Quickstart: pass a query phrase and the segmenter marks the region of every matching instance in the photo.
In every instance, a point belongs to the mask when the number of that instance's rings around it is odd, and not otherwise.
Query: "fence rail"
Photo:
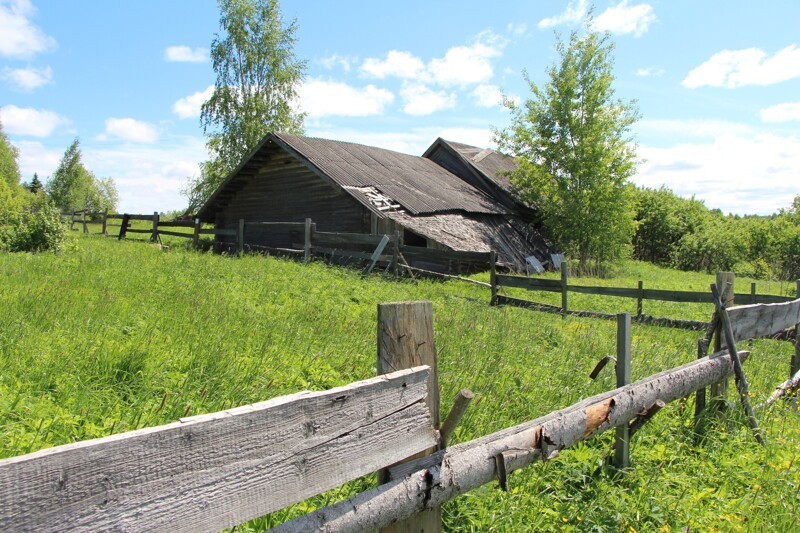
[[[560,410],[447,449],[437,433],[439,408],[436,355],[431,302],[379,304],[378,370],[402,368],[386,375],[322,392],[304,392],[226,411],[185,418],[171,424],[48,449],[0,461],[0,529],[11,531],[47,529],[120,529],[190,531],[217,531],[291,505],[386,466],[376,488],[278,526],[275,531],[366,531],[405,521],[403,527],[427,531],[440,529],[438,507],[452,498],[497,479],[503,489],[508,474],[612,428],[621,428],[617,438],[628,439],[665,404],[677,400],[733,375],[735,364],[749,353],[722,351],[627,385],[626,371],[617,376],[618,387]],[[723,315],[738,335],[737,340],[773,335],[800,322],[799,299],[785,303],[732,307]],[[618,356],[630,363],[630,314],[618,315]],[[451,429],[466,407],[454,407],[443,425]],[[404,369],[421,360],[430,365]],[[627,445],[615,448],[619,454],[627,454]]]

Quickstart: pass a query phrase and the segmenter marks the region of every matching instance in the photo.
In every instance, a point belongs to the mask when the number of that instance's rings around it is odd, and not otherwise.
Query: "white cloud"
[[[148,123],[130,118],[108,118],[105,123],[105,131],[109,134],[126,141],[137,143],[152,144],[158,140],[158,131],[154,126]]]
[[[762,121],[764,122],[773,123],[795,121],[800,121],[800,102],[792,102],[790,103],[784,103],[775,105],[761,110],[760,115]]]
[[[432,79],[444,86],[458,85],[462,86],[486,82],[493,76],[493,67],[491,59],[500,55],[502,44],[497,36],[490,33],[484,32],[478,36],[470,46],[458,46],[449,49],[443,58],[436,58],[431,61],[428,68]]]
[[[769,214],[790,205],[793,198],[798,192],[797,177],[800,173],[800,137],[759,133],[724,133],[709,142],[687,143],[659,148],[640,146],[639,155],[645,159],[633,181],[652,188],[666,185],[682,196],[694,196],[705,201],[709,207],[738,214]]]
[[[68,122],[65,118],[52,111],[40,109],[28,108],[22,108],[12,105],[8,105],[0,108],[0,119],[6,132],[11,134],[18,135],[40,137],[49,137],[57,127]]]
[[[19,157],[18,162],[21,174],[26,181],[32,178],[33,174],[37,173],[40,179],[44,182],[48,176],[51,176],[58,166],[64,150],[46,148],[40,141],[21,141],[12,143],[19,149]]]
[[[341,82],[329,81],[318,79],[311,79],[302,84],[299,90],[299,103],[301,110],[307,112],[311,118],[318,118],[328,116],[367,116],[383,114],[386,107],[394,101],[395,96],[391,91],[371,85],[361,88],[354,87]]]
[[[334,54],[333,55],[316,60],[321,65],[328,70],[332,70],[337,67],[341,67],[345,72],[349,72],[352,66],[358,59],[351,56],[345,56]]]
[[[643,67],[645,68],[640,68],[635,71],[635,75],[639,77],[659,77],[665,75],[665,70],[661,68],[657,67]]]
[[[527,33],[528,28],[527,24],[523,22],[524,23],[509,23],[506,28],[508,34],[515,35],[519,36]]]
[[[181,98],[174,103],[172,110],[175,115],[182,119],[193,118],[200,116],[202,106],[213,94],[215,88],[212,84],[203,91],[196,92],[188,96]]]
[[[404,103],[404,112],[411,115],[419,116],[431,114],[435,112],[455,107],[456,103],[456,98],[454,94],[443,91],[436,91],[422,84],[405,84],[401,89],[400,93]]]
[[[164,60],[171,62],[180,62],[201,63],[209,61],[208,49],[202,48],[197,48],[193,49],[187,46],[180,45],[182,46],[171,46],[166,48],[164,54]]]
[[[765,51],[755,48],[736,50],[724,50],[715,54],[707,61],[690,71],[682,83],[687,88],[696,88],[705,86],[716,87],[734,88],[752,85],[766,86],[800,77],[800,47],[793,43],[769,57]]]
[[[496,85],[484,84],[476,87],[471,93],[476,102],[477,105],[481,107],[502,107],[503,97],[502,91]]]
[[[639,132],[663,135],[664,137],[679,138],[713,138],[729,134],[744,135],[751,135],[755,133],[753,128],[745,124],[721,120],[695,119],[686,120],[670,119],[644,119],[636,123],[634,129]]]
[[[52,70],[49,66],[42,68],[37,68],[29,66],[25,68],[13,69],[7,67],[3,69],[3,78],[9,81],[20,90],[25,91],[31,91],[52,82]]]
[[[541,30],[563,24],[570,24],[579,23],[587,13],[587,0],[570,0],[564,12],[553,17],[543,19],[539,21],[538,26]]]
[[[636,37],[640,37],[646,33],[649,28],[650,24],[654,22],[656,18],[653,8],[650,4],[645,3],[633,5],[629,5],[628,0],[622,0],[619,4],[609,7],[594,20],[593,28],[598,31],[608,31],[615,34],[632,34]]]
[[[495,147],[492,140],[493,134],[488,128],[448,128],[436,126],[421,128],[415,128],[398,132],[384,131],[366,131],[362,129],[320,128],[309,128],[308,134],[316,137],[346,141],[373,146],[419,156],[439,137],[480,147]]]
[[[0,55],[15,58],[28,59],[39,53],[53,49],[56,45],[56,41],[31,22],[30,18],[35,14],[36,10],[29,0],[0,0]]]
[[[379,79],[383,79],[387,77],[396,77],[406,79],[418,79],[425,76],[425,65],[421,59],[405,51],[392,50],[386,54],[386,59],[370,58],[366,58],[361,67],[361,71],[365,74]]]

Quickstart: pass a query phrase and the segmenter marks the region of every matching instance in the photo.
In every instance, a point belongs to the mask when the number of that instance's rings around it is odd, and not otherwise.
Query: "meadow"
[[[52,446],[171,422],[182,416],[211,412],[307,389],[321,390],[375,375],[377,303],[389,301],[432,300],[444,413],[458,390],[467,386],[477,394],[454,439],[460,443],[547,413],[614,387],[614,372],[608,367],[594,382],[587,377],[599,359],[615,352],[615,322],[560,316],[521,309],[488,306],[489,289],[460,282],[394,280],[375,275],[363,280],[357,270],[260,256],[228,257],[192,251],[176,240],[167,253],[153,244],[73,234],[62,254],[1,254],[0,264],[0,457],[9,457]],[[444,509],[445,528],[456,531],[546,531],[797,530],[800,507],[800,424],[796,402],[778,402],[757,414],[768,436],[767,447],[757,447],[734,402],[728,415],[711,421],[705,438],[698,439],[693,430],[693,398],[666,406],[632,441],[632,470],[619,472],[605,465],[611,445],[611,432],[510,477],[508,494],[490,484],[448,503]],[[632,375],[634,380],[695,359],[698,333],[633,324]],[[751,359],[745,364],[755,403],[765,399],[786,376],[793,346],[788,342],[753,341]],[[635,287],[641,277],[649,288],[707,290],[713,276],[668,270],[631,261],[611,280],[582,279],[580,283]],[[257,531],[360,491],[376,482],[372,475],[236,529]],[[645,302],[645,312],[655,316],[708,320],[710,305]],[[635,301],[570,294],[570,308],[612,312],[635,312]],[[793,294],[794,284],[758,282],[759,293]],[[558,295],[539,293],[534,300],[557,304]],[[737,279],[737,286],[749,288],[749,279]]]

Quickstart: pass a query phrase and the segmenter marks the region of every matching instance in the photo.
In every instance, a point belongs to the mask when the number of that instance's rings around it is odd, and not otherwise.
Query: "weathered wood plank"
[[[184,221],[169,221],[165,222],[159,221],[159,228],[164,227],[180,227],[193,228],[195,224],[193,220],[188,220]]]
[[[135,233],[148,234],[152,234],[154,230],[150,229],[142,229],[128,228],[126,233]]]
[[[159,235],[165,235],[178,237],[193,238],[193,233],[185,232],[170,231],[166,231],[159,229]]]
[[[793,301],[795,298],[787,296],[783,296],[763,294],[736,294],[733,302],[737,305],[746,305],[754,303],[761,303],[765,304],[774,303],[783,303]],[[756,301],[753,302],[753,297]]]
[[[800,298],[791,302],[772,304],[757,304],[734,307],[728,310],[734,336],[737,341],[755,338],[768,337],[794,326],[800,321]]]
[[[712,303],[713,299],[710,292],[685,291],[679,291],[656,289],[642,289],[642,296],[644,299],[653,300],[668,301],[684,303]]]
[[[669,403],[732,374],[732,363],[726,351],[655,375],[621,388],[589,398],[564,409],[464,444],[458,445],[392,469],[390,482],[346,500],[283,524],[272,530],[279,533],[312,531],[341,533],[377,529],[425,510],[437,507],[455,497],[496,479],[498,459],[504,463],[506,473],[549,458],[578,441],[591,438],[607,430],[627,423],[659,402]],[[742,359],[748,353],[740,352]]]
[[[155,215],[151,214],[129,214],[127,216],[129,220],[136,220],[153,221]]]
[[[496,277],[497,285],[500,286],[520,288],[531,290],[535,290],[551,292],[561,292],[562,288],[561,281],[549,279],[531,278],[498,274]]]
[[[290,505],[433,446],[437,441],[425,403],[429,368],[419,367],[322,392],[304,392],[222,412],[188,418],[172,424],[43,450],[35,453],[0,461],[0,528],[4,531],[60,530],[217,531]]]
[[[638,288],[623,288],[615,287],[593,286],[586,286],[568,285],[568,290],[571,292],[596,295],[632,298],[637,298],[640,296],[640,292]]]
[[[355,233],[343,233],[321,232],[316,231],[312,235],[312,243],[329,246],[339,244],[345,245],[350,244],[377,246],[382,240],[384,235],[363,234]]]

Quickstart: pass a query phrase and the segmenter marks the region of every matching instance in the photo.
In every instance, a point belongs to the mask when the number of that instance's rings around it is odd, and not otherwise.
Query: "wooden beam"
[[[434,446],[437,441],[424,400],[428,393],[429,368],[417,367],[322,392],[304,392],[222,412],[182,419],[172,424],[52,448],[0,461],[0,523],[5,531],[62,530],[218,531],[285,507]]]
[[[796,325],[800,320],[800,298],[791,302],[774,304],[759,304],[734,307],[728,310],[735,338],[740,341],[750,339],[772,336]]]

